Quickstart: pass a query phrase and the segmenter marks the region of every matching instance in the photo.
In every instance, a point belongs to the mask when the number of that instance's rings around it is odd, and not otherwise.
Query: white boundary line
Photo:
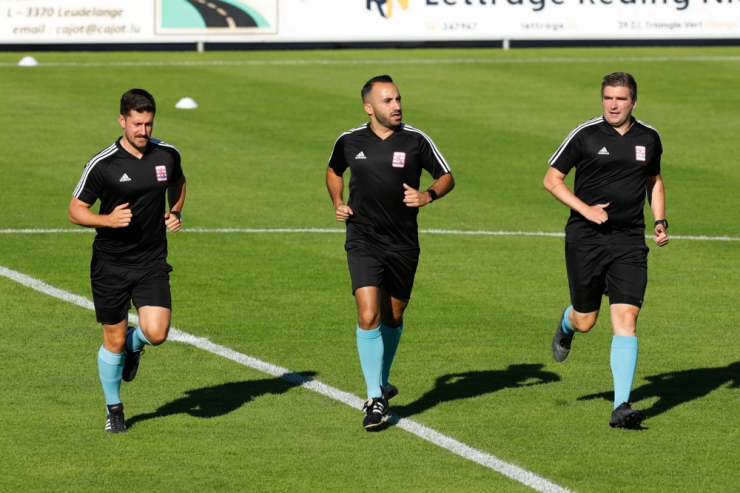
[[[220,228],[212,229],[192,228],[180,230],[184,233],[240,233],[253,234],[276,233],[345,233],[345,229],[313,228],[267,228],[263,229],[257,228]],[[552,237],[565,237],[564,233],[556,232],[497,231],[427,229],[418,231],[423,234],[458,235],[485,236],[529,236]],[[58,229],[8,229],[0,230],[0,234],[34,234],[77,233],[95,233],[94,229],[78,228]],[[721,241],[740,241],[739,237],[715,236],[670,235],[670,240]],[[649,234],[645,238],[653,238]]]
[[[630,62],[731,62],[740,61],[740,56],[717,56],[713,57],[695,56],[687,57],[664,57],[572,58],[559,57],[553,58],[494,58],[427,59],[361,60],[243,60],[219,61],[146,61],[92,62],[55,62],[39,63],[36,67],[40,68],[49,67],[113,67],[168,66],[288,66],[311,65],[365,65],[414,64],[418,65],[433,64],[512,64],[569,63]],[[18,67],[17,63],[2,62],[0,67]]]
[[[484,466],[540,492],[547,493],[567,493],[571,491],[547,480],[527,470],[501,460],[494,456],[473,448],[463,443],[407,418],[403,418],[391,414],[389,419],[394,425],[455,454]],[[172,327],[168,339],[188,344],[267,374],[277,377],[306,388],[356,409],[361,408],[363,401],[360,397],[340,390],[313,379],[308,378],[284,368],[265,362],[212,342],[205,338],[189,334]],[[94,304],[86,298],[51,286],[39,280],[0,265],[0,275],[42,293],[90,310],[94,310]],[[129,314],[130,321],[138,324],[138,316]]]

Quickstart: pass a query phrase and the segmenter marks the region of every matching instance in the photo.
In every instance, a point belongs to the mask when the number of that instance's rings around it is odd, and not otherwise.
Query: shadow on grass
[[[234,411],[243,405],[263,395],[270,394],[278,395],[309,381],[317,372],[297,373],[293,372],[275,378],[234,382],[186,391],[184,396],[162,406],[152,413],[136,415],[126,420],[126,424],[128,428],[147,420],[180,414],[187,414],[193,417],[202,418],[210,418],[225,415]]]
[[[560,381],[560,377],[554,373],[542,370],[545,364],[517,364],[509,366],[506,370],[498,370],[476,371],[445,375],[437,378],[435,387],[416,401],[404,406],[392,407],[393,413],[403,417],[410,417],[423,412],[443,402],[465,399],[499,391],[508,388],[518,388],[556,382]]]
[[[644,385],[632,391],[630,396],[632,403],[656,397],[659,399],[649,408],[640,410],[648,417],[658,416],[680,405],[703,397],[724,385],[730,383],[730,388],[740,388],[740,360],[724,367],[706,368],[672,372],[646,377],[650,383]],[[613,392],[603,392],[580,397],[578,400],[588,400],[600,398],[612,401],[614,396]]]

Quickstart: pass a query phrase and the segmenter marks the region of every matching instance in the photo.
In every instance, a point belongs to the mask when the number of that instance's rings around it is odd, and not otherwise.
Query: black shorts
[[[94,256],[91,263],[91,283],[97,322],[107,325],[113,325],[127,319],[132,300],[137,310],[142,306],[154,306],[163,307],[171,310],[171,295],[169,281],[169,274],[173,268],[164,260],[143,266],[122,266],[101,261]]]
[[[576,312],[587,313],[596,311],[600,308],[602,295],[608,295],[611,304],[628,304],[641,308],[647,284],[647,256],[650,249],[645,245],[597,245],[566,242],[565,247],[566,266],[570,288],[571,302]]]
[[[382,287],[394,298],[404,301],[409,301],[419,260],[420,249],[398,251],[384,250],[375,246],[353,242],[352,245],[346,245],[348,263],[352,284],[353,295],[357,289],[369,286]]]

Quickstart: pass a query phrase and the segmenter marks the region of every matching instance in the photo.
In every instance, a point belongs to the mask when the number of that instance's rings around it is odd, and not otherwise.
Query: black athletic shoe
[[[614,428],[638,428],[644,419],[644,415],[641,411],[632,409],[628,402],[623,402],[613,411],[610,418],[609,425]]]
[[[383,398],[387,401],[398,395],[398,389],[393,385],[390,382],[385,385],[381,385],[381,390]]]
[[[388,413],[388,402],[383,398],[370,398],[364,403],[363,410],[366,414],[366,416],[363,421],[364,428],[369,429],[377,426],[382,423],[382,418]]]
[[[111,433],[120,433],[128,431],[125,424],[123,409],[123,403],[118,403],[120,404],[108,405],[107,406],[109,413],[106,420],[105,431]]]
[[[139,349],[130,353],[126,352],[123,373],[123,381],[127,382],[131,382],[135,377],[137,373],[141,356],[144,352],[143,348]],[[127,336],[133,331],[136,330],[134,327],[128,327]]]
[[[569,335],[564,332],[562,327],[565,311],[564,311],[557,326],[555,334],[552,340],[552,353],[555,360],[561,362],[566,359],[570,351],[574,333]]]

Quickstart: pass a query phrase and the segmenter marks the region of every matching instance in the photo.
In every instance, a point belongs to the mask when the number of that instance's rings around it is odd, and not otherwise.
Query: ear
[[[118,120],[122,128],[125,128],[125,118],[124,116],[119,114],[118,116]]]
[[[372,105],[368,102],[367,102],[363,104],[364,109],[369,116],[372,116],[374,113]]]

